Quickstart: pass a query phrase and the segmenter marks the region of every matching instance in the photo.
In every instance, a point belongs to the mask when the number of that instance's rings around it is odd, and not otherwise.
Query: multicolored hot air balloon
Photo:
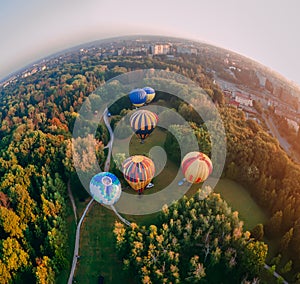
[[[142,141],[152,133],[158,122],[158,116],[154,113],[148,110],[145,110],[141,109],[143,110],[138,110],[133,113],[130,118],[130,123],[131,127],[136,134]]]
[[[129,98],[131,102],[134,106],[139,107],[144,105],[147,99],[147,95],[145,91],[142,89],[133,89],[129,94]]]
[[[146,103],[149,103],[154,99],[155,95],[155,90],[153,88],[149,87],[144,87],[143,89],[146,93],[147,94]]]
[[[191,152],[187,154],[186,154],[182,161],[181,165],[183,173],[187,181],[191,183],[199,183],[205,181],[212,172],[213,168],[212,163],[209,157],[203,153],[199,152]]]
[[[149,184],[154,176],[155,172],[155,167],[153,162],[150,158],[140,155],[136,155],[128,158],[123,162],[122,167],[124,178],[133,189],[140,192]]]
[[[92,177],[89,187],[90,188],[90,192],[92,196],[95,200],[101,204],[110,205],[112,205],[116,203],[119,199],[121,195],[121,184],[117,177],[113,174],[109,172],[101,172]]]

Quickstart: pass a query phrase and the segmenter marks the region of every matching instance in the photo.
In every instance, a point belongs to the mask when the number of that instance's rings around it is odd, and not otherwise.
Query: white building
[[[295,121],[288,118],[287,117],[287,121],[289,126],[294,128],[296,132],[298,132],[299,126],[299,124]]]
[[[238,92],[235,92],[234,97],[235,101],[244,106],[252,107],[253,105],[253,100],[251,99],[247,96]]]
[[[193,47],[183,46],[178,46],[177,49],[177,53],[188,54],[196,54],[198,53],[197,49]]]
[[[168,44],[156,44],[151,47],[152,53],[154,55],[159,55],[166,54],[170,53],[171,49],[171,46]]]

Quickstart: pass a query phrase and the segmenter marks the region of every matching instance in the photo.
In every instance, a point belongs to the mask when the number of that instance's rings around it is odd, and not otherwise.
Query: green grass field
[[[75,277],[77,283],[97,283],[99,274],[104,275],[106,283],[136,283],[133,276],[122,270],[122,263],[119,259],[115,250],[112,231],[115,220],[118,220],[112,211],[96,203],[95,202],[86,217],[82,227],[80,245],[80,253],[81,257],[77,266]],[[256,204],[245,188],[234,182],[223,178],[218,184],[215,189],[228,203],[233,209],[239,211],[240,218],[245,222],[244,228],[250,230],[258,223],[263,223],[266,219],[266,217],[260,208]],[[157,212],[156,214],[141,216],[125,216],[129,221],[147,225],[157,221]]]
[[[258,206],[249,193],[244,187],[233,181],[226,179],[221,179],[216,186],[214,190],[215,192],[220,193],[221,197],[230,205],[233,211],[238,211],[240,219],[245,222],[244,227],[245,229],[250,230],[254,227],[259,223],[264,223],[267,221],[267,217],[263,210]]]
[[[251,231],[250,230],[260,223],[264,224],[268,221],[268,217],[261,207],[258,206],[247,190],[247,189],[235,182],[228,179],[221,179],[215,188],[214,191],[221,194],[222,198],[231,206],[232,210],[239,212],[240,219],[244,221],[244,229]],[[274,239],[270,240],[265,237],[264,236],[263,241],[269,245],[267,261],[276,255],[280,239]]]
[[[122,269],[123,265],[118,257],[114,246],[113,235],[112,231],[114,223],[117,218],[112,211],[96,203],[95,202],[86,217],[82,226],[80,244],[80,257],[75,274],[76,283],[97,283],[99,275],[105,276],[105,283],[136,283],[135,277]],[[267,219],[267,217],[259,206],[255,202],[246,189],[234,182],[226,179],[221,179],[214,190],[222,196],[232,208],[235,211],[239,212],[240,219],[244,221],[244,229],[251,230],[257,223],[264,223]],[[129,155],[140,154],[147,155],[152,147],[157,146],[163,146],[166,137],[166,133],[158,127],[142,145],[136,137],[117,141],[113,146],[115,152],[126,152],[129,144]],[[150,194],[165,188],[174,178],[178,170],[180,170],[178,166],[168,160],[164,169],[154,180],[155,186],[151,189],[146,190],[143,194]],[[154,214],[141,216],[133,215],[125,216],[129,221],[147,225],[157,222],[157,218],[158,212]],[[79,211],[82,212],[88,201],[82,202],[76,201]],[[188,194],[196,191],[199,185],[193,185]],[[133,190],[128,187],[122,189],[129,193],[136,194]]]
[[[137,283],[134,278],[136,277],[123,270],[123,266],[122,262],[118,257],[114,248],[113,233],[113,228],[114,222],[118,219],[111,210],[108,209],[95,202],[86,217],[82,226],[80,244],[80,249],[79,253],[80,257],[75,276],[76,283],[97,283],[99,275],[105,276],[105,283]],[[129,220],[144,225],[152,224],[156,216],[154,215],[148,215],[146,216],[135,216]]]
[[[80,258],[77,264],[77,268],[75,276],[76,283],[97,283],[99,275],[105,276],[105,283],[135,283],[130,281],[130,277],[122,269],[122,263],[118,258],[115,252],[113,240],[113,225],[116,219],[113,212],[98,204],[94,203],[88,214],[87,214],[81,229],[80,249],[79,252]]]
[[[163,130],[158,127],[144,140],[144,144],[140,143],[140,139],[135,135],[132,136],[125,139],[116,139],[114,140],[113,149],[113,153],[125,153],[129,150],[129,154],[132,155],[137,155],[137,154],[141,155],[148,154],[150,149],[155,146],[163,146],[166,138],[166,134]],[[129,145],[129,149],[128,148]]]
[[[141,144],[139,139],[135,135],[129,138],[121,140],[115,140],[113,147],[113,153],[125,153],[128,151],[130,155],[137,155],[139,154],[148,156],[150,152],[153,147],[164,147],[164,143],[166,138],[166,132],[160,129],[161,128],[156,128],[152,134],[147,138],[143,144]],[[153,182],[156,185],[150,190],[145,190],[143,194],[152,194],[165,188],[174,178],[179,169],[180,168],[169,160],[167,160],[162,172],[157,175],[153,180]],[[131,187],[124,183],[123,190],[127,193],[138,194],[130,188]]]

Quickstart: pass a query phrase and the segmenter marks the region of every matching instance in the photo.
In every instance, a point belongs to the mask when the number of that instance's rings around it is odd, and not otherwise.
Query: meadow
[[[116,252],[113,236],[113,230],[114,222],[118,220],[112,211],[96,203],[95,202],[88,213],[82,226],[80,245],[80,256],[74,280],[78,283],[97,283],[99,275],[105,276],[105,283],[136,283],[135,276],[123,270],[123,265]],[[255,202],[251,196],[245,188],[233,181],[226,179],[221,179],[213,190],[218,193],[227,201],[234,211],[238,211],[240,218],[244,223],[244,229],[250,230],[259,223],[263,223],[268,219],[263,211]],[[164,142],[166,135],[164,131],[157,129],[148,139],[143,145],[135,136],[118,142],[114,146],[114,151],[121,152],[126,152],[126,148],[129,144],[129,151],[130,155],[139,154],[145,154],[149,153],[150,149],[155,146],[163,147]],[[161,190],[176,176],[177,172],[180,168],[171,161],[167,160],[166,165],[162,172],[154,178],[155,187],[148,189],[143,194],[151,194]],[[129,221],[147,225],[156,223],[159,212],[147,215],[129,215],[123,216]],[[190,195],[198,189],[200,185],[193,185],[187,194]],[[125,186],[124,191],[129,193],[136,194],[131,188]],[[76,200],[81,212],[86,202],[80,202]],[[73,182],[73,191],[76,186]]]

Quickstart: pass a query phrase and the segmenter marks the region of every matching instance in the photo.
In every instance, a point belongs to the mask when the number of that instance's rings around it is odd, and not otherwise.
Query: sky
[[[51,54],[79,44],[100,39],[125,35],[162,35],[180,37],[210,43],[239,53],[255,60],[274,70],[300,85],[300,59],[299,55],[300,47],[300,19],[299,15],[300,2],[296,0],[191,0],[153,0],[149,1],[133,0],[41,0],[0,0],[0,79],[32,62]]]

